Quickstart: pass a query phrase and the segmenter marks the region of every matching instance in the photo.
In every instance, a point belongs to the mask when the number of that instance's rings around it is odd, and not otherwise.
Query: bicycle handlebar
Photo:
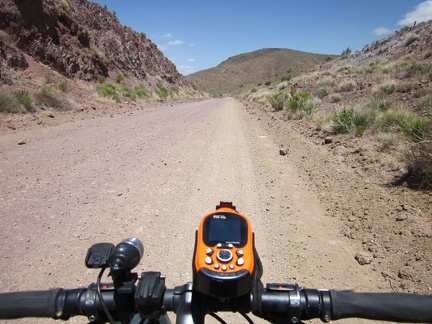
[[[334,320],[345,318],[354,317],[378,320],[383,320],[401,322],[416,322],[427,323],[432,322],[432,296],[415,295],[404,293],[358,293],[342,291],[330,291],[332,301],[333,317]]]
[[[245,295],[234,300],[222,300],[199,293],[194,290],[192,283],[170,289],[164,288],[160,304],[154,302],[155,291],[143,291],[138,301],[136,290],[131,294],[118,294],[111,284],[103,284],[101,293],[106,307],[116,320],[131,321],[131,315],[140,313],[145,318],[157,318],[169,310],[177,314],[177,323],[203,323],[206,314],[219,311],[250,312],[273,323],[298,323],[302,320],[319,318],[324,322],[353,317],[388,321],[432,323],[432,296],[401,293],[358,293],[349,291],[323,290],[300,288],[296,285],[278,284],[269,284],[258,294]],[[0,319],[8,319],[28,317],[48,317],[66,320],[73,316],[86,316],[91,322],[102,323],[107,321],[97,291],[96,283],[87,288],[65,289],[56,289],[45,291],[16,292],[0,294]]]

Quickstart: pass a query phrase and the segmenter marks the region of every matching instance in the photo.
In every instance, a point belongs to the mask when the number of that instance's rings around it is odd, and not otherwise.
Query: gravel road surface
[[[128,237],[136,237],[143,241],[145,252],[137,271],[158,270],[167,276],[167,287],[192,281],[191,265],[195,231],[202,216],[213,210],[220,200],[231,200],[239,211],[250,218],[256,237],[256,244],[264,266],[263,282],[295,282],[311,288],[352,288],[365,291],[389,290],[381,275],[358,265],[354,257],[356,251],[352,241],[342,235],[336,219],[326,214],[326,209],[299,165],[291,164],[290,159],[279,154],[279,148],[275,141],[256,119],[251,117],[240,102],[230,98],[145,108],[140,110],[65,123],[58,126],[19,132],[0,137],[0,253],[1,263],[0,280],[1,292],[83,286],[96,281],[97,271],[85,269],[84,260],[88,247],[97,242],[111,242],[115,244]],[[291,143],[299,154],[310,149],[303,143]],[[75,321],[85,323],[85,319]]]

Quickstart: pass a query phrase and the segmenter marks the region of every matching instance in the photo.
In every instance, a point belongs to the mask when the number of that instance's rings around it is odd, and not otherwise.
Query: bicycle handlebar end
[[[58,310],[57,298],[62,289],[52,289],[54,290],[42,291],[16,292],[3,294],[0,295],[0,319],[14,319],[26,317],[50,317],[56,319],[68,319],[63,317],[62,316],[62,312]]]
[[[353,317],[364,318],[374,320],[382,320],[400,322],[409,322],[432,323],[432,295],[418,295],[399,293],[357,293],[353,292],[332,290],[330,293],[332,301],[333,320]]]

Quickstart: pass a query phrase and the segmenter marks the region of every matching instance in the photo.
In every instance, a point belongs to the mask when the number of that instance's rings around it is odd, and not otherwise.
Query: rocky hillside
[[[335,206],[328,210],[329,216],[338,218],[343,225],[342,234],[358,243],[370,260],[366,262],[389,282],[393,290],[430,293],[432,278],[432,212],[432,24],[432,20],[402,29],[365,47],[359,52],[332,60],[312,71],[274,85],[257,87],[256,91],[250,91],[244,94],[245,104],[256,119],[263,123],[280,144],[280,153],[291,161],[296,159],[303,164],[307,175],[316,185],[317,191],[322,193],[322,200]],[[332,158],[330,162],[323,159],[321,167],[310,164],[314,159],[313,152],[299,156],[290,134],[292,130],[302,135],[317,149],[328,152]],[[356,260],[363,266],[369,266],[357,255]]]
[[[335,57],[334,55],[327,55],[304,52],[290,49],[274,48],[268,48],[242,54],[230,58],[213,68],[197,72],[185,77],[196,84],[197,88],[203,91],[216,95],[237,95],[263,84],[279,83],[283,79],[291,78],[322,64],[326,61]]]
[[[405,27],[383,39],[366,46],[362,51],[333,60],[310,72],[272,86],[262,86],[253,91],[243,93],[244,98],[270,107],[285,120],[296,121],[306,126],[312,138],[332,136],[338,137],[348,146],[360,145],[367,149],[374,158],[366,163],[364,156],[357,153],[349,156],[363,166],[366,173],[387,184],[397,180],[408,186],[428,188],[432,188],[432,170],[430,162],[432,155],[432,34],[432,20],[409,27]],[[359,152],[365,150],[357,148]]]
[[[59,73],[65,77],[89,81],[105,78],[115,79],[119,74],[140,81],[157,78],[164,80],[169,84],[184,87],[190,87],[191,83],[183,78],[176,68],[143,33],[139,33],[126,26],[121,25],[114,13],[98,4],[83,0],[1,0],[0,5],[0,54],[1,72],[0,79],[2,84],[12,84],[16,71],[26,69],[29,65],[28,60],[33,59]]]

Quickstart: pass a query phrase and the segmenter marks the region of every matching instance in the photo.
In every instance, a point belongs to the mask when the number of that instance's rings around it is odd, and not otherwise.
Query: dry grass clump
[[[408,167],[408,174],[403,178],[408,180],[410,186],[415,188],[424,189],[432,189],[432,140],[428,140],[426,141],[414,144],[411,148],[405,155]]]

